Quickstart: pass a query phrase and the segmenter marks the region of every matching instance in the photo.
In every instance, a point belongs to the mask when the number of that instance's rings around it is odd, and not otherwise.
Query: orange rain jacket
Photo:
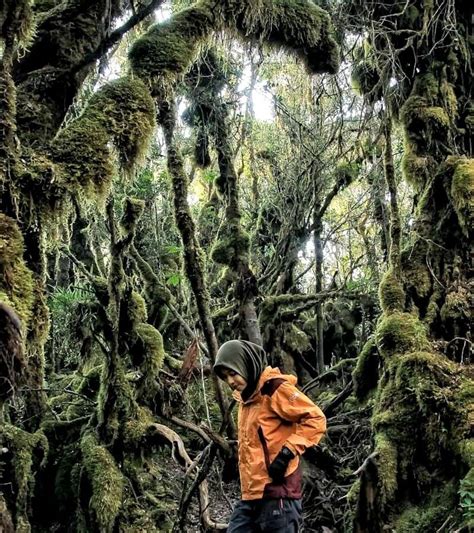
[[[326,431],[326,419],[323,413],[308,397],[295,387],[297,380],[295,376],[282,374],[279,369],[268,366],[262,373],[255,392],[247,401],[243,402],[239,392],[234,392],[234,397],[239,403],[238,419],[239,463],[242,499],[249,500],[264,498],[301,498],[301,473],[299,456],[308,448],[318,443]],[[274,484],[268,474],[268,468],[284,445],[297,456],[290,461],[283,484]]]

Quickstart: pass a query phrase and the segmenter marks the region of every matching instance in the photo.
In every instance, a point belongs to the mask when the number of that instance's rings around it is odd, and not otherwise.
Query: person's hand
[[[270,465],[268,470],[270,478],[276,483],[282,483],[284,480],[286,471],[289,463],[295,456],[291,450],[287,447],[283,447]]]

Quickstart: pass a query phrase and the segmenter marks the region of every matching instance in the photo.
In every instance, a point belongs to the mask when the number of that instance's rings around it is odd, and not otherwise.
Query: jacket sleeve
[[[321,409],[312,402],[305,394],[300,391],[292,384],[285,382],[275,391],[271,398],[271,409],[281,418],[295,424],[296,429],[284,444],[288,448],[297,455],[301,455],[307,448],[317,444],[320,441],[326,430],[326,418]]]

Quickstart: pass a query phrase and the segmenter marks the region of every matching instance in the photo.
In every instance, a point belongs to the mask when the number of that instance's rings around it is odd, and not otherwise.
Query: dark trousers
[[[227,533],[297,533],[302,523],[302,511],[301,500],[283,499],[261,499],[257,500],[242,500],[237,503],[231,516]]]

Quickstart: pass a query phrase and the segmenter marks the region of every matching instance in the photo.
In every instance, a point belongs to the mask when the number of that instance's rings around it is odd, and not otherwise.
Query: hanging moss
[[[28,496],[32,493],[35,479],[33,468],[35,457],[41,457],[40,467],[44,466],[48,452],[48,441],[42,430],[35,433],[30,433],[12,425],[3,423],[0,427],[0,447],[8,449],[11,453],[12,458],[11,462],[13,473],[13,483],[15,498],[15,513],[16,531],[26,533],[30,531],[28,516],[29,509],[28,502]]]
[[[226,0],[220,3],[220,15],[224,24],[231,27],[235,27],[246,38],[255,38],[272,47],[280,48],[295,55],[304,62],[309,72],[314,73],[329,72],[336,73],[340,62],[338,46],[334,38],[334,31],[328,13],[314,3],[306,0],[264,0],[250,1]]]
[[[406,298],[404,290],[400,281],[391,267],[384,275],[379,287],[379,297],[382,309],[384,312],[395,311],[403,311],[405,304],[405,300]]]
[[[63,130],[53,142],[51,149],[54,160],[64,166],[65,185],[75,193],[82,189],[87,196],[96,196],[103,197],[107,194],[114,172],[113,156],[108,144],[111,140],[116,150],[121,166],[127,172],[131,172],[136,164],[144,158],[155,124],[155,112],[153,100],[142,81],[129,76],[114,81],[103,87],[92,96],[82,115]]]
[[[372,47],[366,39],[362,45],[355,47],[353,53],[354,59],[351,74],[352,87],[359,95],[364,96],[371,102],[378,101],[382,96],[383,84],[380,78],[380,74],[377,68],[376,58]]]
[[[33,30],[33,14],[30,0],[6,0],[2,2],[0,9],[0,35],[3,39],[13,35],[20,44],[26,45]]]
[[[187,70],[195,59],[198,51],[198,44],[204,40],[213,28],[214,20],[211,9],[203,2],[179,12],[166,22],[155,25],[142,37],[133,44],[129,53],[129,59],[133,72],[143,79],[149,81],[156,91],[158,79],[162,78],[160,82],[173,81]]]
[[[451,184],[450,192],[453,206],[457,215],[460,226],[465,236],[468,237],[473,228],[474,222],[474,159],[463,158],[459,158],[456,164]]]
[[[23,258],[23,251],[24,247],[22,234],[14,220],[0,213],[0,300],[10,305],[15,311],[21,319],[23,327],[26,331],[29,327],[32,316],[35,298],[33,277],[31,271],[27,268]]]
[[[145,207],[145,203],[143,200],[131,198],[125,198],[123,208],[123,214],[120,223],[122,230],[127,233],[135,233],[138,222],[143,213]]]
[[[366,342],[357,359],[357,364],[352,374],[352,377],[354,385],[354,392],[357,398],[361,401],[365,401],[369,393],[377,387],[379,376],[380,357],[374,340],[371,338]]]
[[[380,353],[384,357],[388,357],[394,354],[401,354],[417,350],[422,350],[429,346],[426,329],[422,322],[412,314],[397,311],[387,315],[383,315],[378,324],[376,330],[375,338],[377,347]]]
[[[124,479],[114,459],[108,450],[104,447],[98,444],[97,440],[91,432],[86,432],[82,438],[81,443],[81,448],[83,464],[90,482],[92,492],[89,503],[89,506],[99,529],[105,533],[112,532],[116,518],[122,504],[124,483]]]

